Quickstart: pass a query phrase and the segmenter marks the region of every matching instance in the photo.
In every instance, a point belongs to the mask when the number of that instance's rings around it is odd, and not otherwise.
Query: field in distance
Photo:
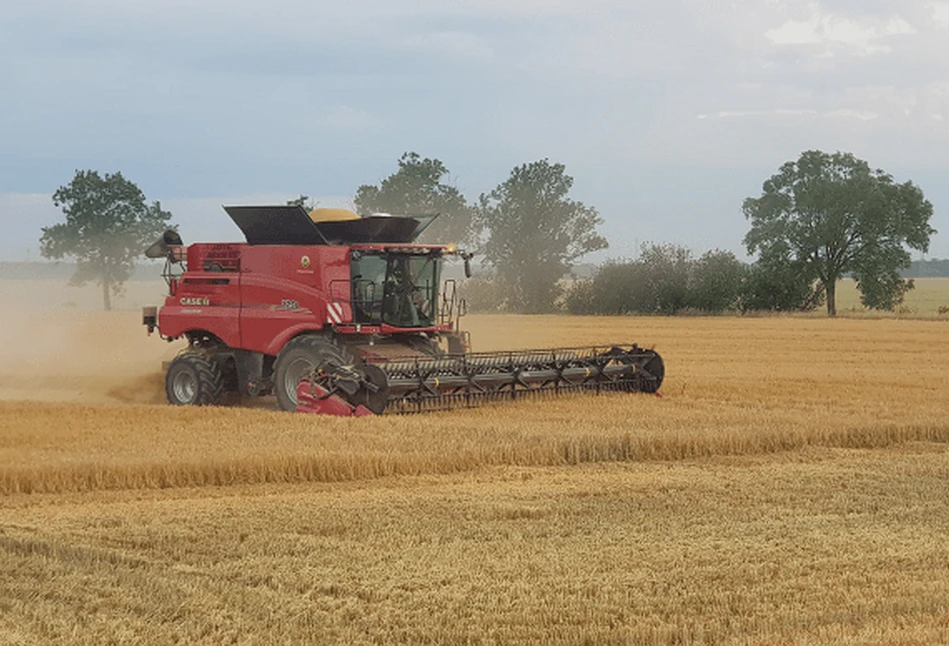
[[[914,288],[906,294],[903,304],[894,312],[869,311],[860,303],[860,295],[853,279],[845,279],[838,282],[837,289],[838,316],[864,316],[918,318],[930,318],[934,317],[949,320],[949,278],[913,278]],[[817,311],[827,312],[826,308]]]
[[[244,408],[176,409],[162,404],[160,361],[178,348],[145,336],[134,310],[101,313],[79,307],[0,319],[0,558],[0,643],[552,643],[767,644],[865,643],[924,644],[949,642],[949,506],[949,374],[949,327],[939,320],[794,317],[661,317],[472,316],[467,320],[478,349],[638,342],[662,352],[668,367],[662,397],[617,394],[528,401],[422,416],[334,419]]]

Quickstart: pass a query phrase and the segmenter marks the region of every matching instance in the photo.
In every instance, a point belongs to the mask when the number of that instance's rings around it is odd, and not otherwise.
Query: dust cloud
[[[129,283],[125,294],[115,301],[113,312],[101,311],[101,294],[96,287],[71,287],[60,281],[2,279],[0,283],[0,302],[4,303],[0,320],[0,400],[71,401],[86,403],[160,403],[164,401],[162,362],[170,360],[181,347],[180,343],[169,344],[155,336],[149,337],[141,323],[141,305],[162,303],[164,286],[161,282]]]

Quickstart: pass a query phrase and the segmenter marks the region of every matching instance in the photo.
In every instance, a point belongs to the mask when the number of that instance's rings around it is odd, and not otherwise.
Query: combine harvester
[[[469,333],[460,330],[459,320],[466,312],[465,302],[457,298],[455,281],[440,278],[443,259],[456,254],[464,260],[466,275],[470,275],[470,255],[458,251],[454,245],[414,244],[417,237],[436,216],[360,216],[341,209],[316,209],[309,213],[300,206],[237,206],[224,208],[244,234],[247,243],[198,243],[185,247],[177,233],[171,230],[145,252],[148,257],[167,259],[163,274],[170,289],[163,307],[145,307],[143,325],[168,341],[185,338],[189,346],[168,364],[165,381],[168,401],[177,405],[217,405],[231,392],[246,396],[274,395],[281,409],[346,416],[436,410],[472,406],[484,401],[584,390],[656,393],[663,381],[663,361],[657,353],[631,344],[594,347],[471,353]]]

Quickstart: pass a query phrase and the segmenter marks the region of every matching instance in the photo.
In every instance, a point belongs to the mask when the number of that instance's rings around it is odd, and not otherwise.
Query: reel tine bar
[[[484,402],[528,396],[557,395],[564,392],[592,390],[597,393],[603,391],[656,392],[661,384],[664,370],[662,360],[656,352],[640,348],[634,344],[625,346],[549,349],[476,353],[438,357],[369,358],[366,362],[376,366],[385,374],[388,403],[384,412],[409,413],[472,407]]]

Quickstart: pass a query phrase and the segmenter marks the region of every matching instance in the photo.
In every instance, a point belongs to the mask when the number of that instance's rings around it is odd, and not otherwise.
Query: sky
[[[326,206],[347,206],[359,185],[383,180],[406,150],[439,159],[451,170],[450,181],[472,200],[505,180],[518,164],[545,158],[564,164],[575,180],[571,197],[599,209],[610,248],[589,259],[632,258],[641,243],[683,243],[696,253],[725,248],[744,258],[742,200],[760,194],[762,182],[805,150],[846,151],[922,189],[935,208],[929,258],[949,258],[949,1],[909,0],[666,0],[662,2],[630,0],[269,0],[37,0],[5,5],[0,40],[0,260],[39,259],[39,229],[63,219],[50,197],[80,169],[120,172],[172,213],[186,242],[242,239],[220,205],[278,203],[304,193]]]

